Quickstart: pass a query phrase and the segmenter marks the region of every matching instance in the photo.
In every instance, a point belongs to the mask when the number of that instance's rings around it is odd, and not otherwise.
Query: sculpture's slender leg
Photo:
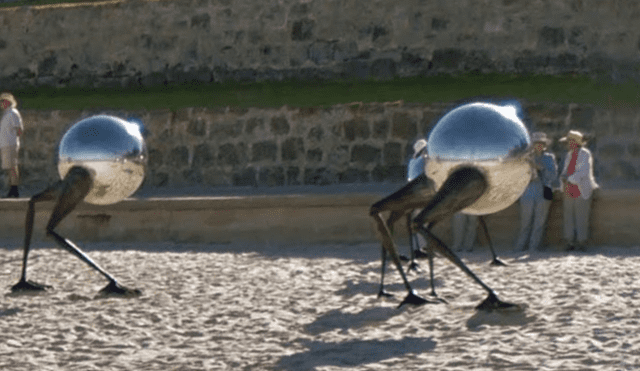
[[[30,281],[27,280],[27,266],[30,249],[30,245],[33,229],[35,210],[35,203],[45,201],[51,201],[58,197],[59,194],[62,187],[62,182],[60,181],[42,192],[31,197],[29,201],[28,206],[25,224],[25,233],[22,270],[20,281],[12,287],[12,292],[27,291],[41,291],[51,287],[49,286]]]
[[[56,204],[46,228],[47,235],[52,237],[58,245],[76,256],[100,273],[109,280],[109,284],[101,290],[101,294],[113,294],[131,296],[136,296],[141,294],[140,290],[126,288],[119,285],[115,278],[98,265],[83,252],[71,241],[61,236],[53,230],[69,213],[71,213],[90,191],[92,183],[90,174],[86,169],[79,167],[73,167],[67,174],[63,180],[39,195],[33,197],[30,201],[27,216],[25,242],[25,254],[23,268],[23,276],[18,284],[12,287],[12,291],[19,291],[30,290],[29,286],[25,286],[26,278],[26,261],[32,232],[34,208],[35,202],[57,198]]]
[[[391,236],[391,228],[396,221],[408,212],[425,204],[430,198],[434,189],[432,181],[422,174],[391,195],[375,203],[370,210],[370,215],[374,218],[379,232],[382,239],[383,263],[381,282],[379,296],[390,296],[383,289],[384,274],[387,254],[391,256],[392,260],[402,277],[409,294],[405,301],[426,302],[426,300],[418,297],[411,288],[407,280],[396,249]],[[380,214],[386,211],[391,211],[391,215],[385,224]]]
[[[499,259],[498,258],[493,246],[484,217],[485,216],[479,216],[479,220],[480,224],[482,227],[484,235],[488,242],[489,246],[492,256],[492,262],[489,264],[496,266],[506,266],[506,264]]]
[[[410,257],[410,261],[409,265],[407,269],[408,272],[414,271],[415,273],[420,271],[419,265],[416,261],[416,252],[415,254],[416,247],[419,248],[419,244],[414,240],[415,236],[413,232],[411,227],[412,219],[412,214],[411,216],[412,211],[408,211],[410,212],[406,214],[406,227],[408,235],[409,241]],[[415,241],[415,246],[414,244]]]
[[[500,301],[493,290],[477,277],[460,259],[456,254],[452,251],[427,228],[423,227],[427,223],[432,223],[446,218],[474,203],[486,190],[487,184],[481,172],[471,167],[460,169],[452,173],[442,186],[439,192],[434,196],[432,201],[425,208],[414,220],[413,227],[433,242],[433,248],[457,266],[490,294],[476,309],[489,310],[514,307],[517,305]]]
[[[402,278],[404,285],[408,292],[408,294],[398,307],[400,307],[405,304],[421,305],[431,302],[417,295],[409,283],[405,274],[395,246],[391,237],[390,232],[379,213],[374,215],[372,215],[375,221],[379,232],[382,239],[383,247],[391,258]]]
[[[387,250],[385,249],[383,244],[381,248],[382,252],[382,265],[381,276],[380,289],[377,297],[385,296],[383,297],[392,297],[393,295],[389,293],[384,290],[384,279],[386,267],[387,254]],[[386,225],[388,229],[390,234],[393,235],[393,227],[396,222],[404,215],[400,212],[392,211],[388,219],[387,220]],[[402,260],[402,259],[399,255],[399,259]]]

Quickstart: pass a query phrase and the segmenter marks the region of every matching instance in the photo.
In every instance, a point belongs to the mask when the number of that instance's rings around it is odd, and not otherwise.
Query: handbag
[[[545,200],[553,200],[553,192],[551,188],[546,186],[544,186],[543,192],[543,196]]]

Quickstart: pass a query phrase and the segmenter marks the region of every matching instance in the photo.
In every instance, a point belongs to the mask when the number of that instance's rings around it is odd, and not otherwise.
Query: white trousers
[[[569,243],[577,242],[579,244],[584,244],[587,240],[589,236],[589,223],[591,203],[592,199],[575,198],[565,196],[563,202],[563,213],[564,239]]]
[[[456,213],[452,219],[453,241],[452,250],[463,250],[472,251],[476,238],[478,222],[478,216],[474,215],[469,215],[460,213]]]
[[[543,185],[538,181],[532,181],[529,185],[522,196],[519,201],[520,207],[520,231],[513,250],[525,250],[529,248],[533,250],[539,249],[545,234],[548,214],[551,201],[543,198]]]

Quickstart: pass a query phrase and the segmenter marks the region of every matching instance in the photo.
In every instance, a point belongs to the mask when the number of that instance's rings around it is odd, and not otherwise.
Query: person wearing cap
[[[553,189],[559,189],[560,185],[558,177],[558,169],[554,155],[546,150],[551,141],[544,132],[535,132],[531,135],[533,146],[533,155],[532,162],[535,169],[532,174],[532,178],[528,186],[525,190],[519,201],[520,207],[520,230],[514,248],[515,251],[537,250],[541,248],[541,243],[543,239],[550,205],[553,198]]]
[[[563,214],[564,238],[567,244],[567,250],[584,249],[588,238],[589,220],[593,191],[599,187],[595,180],[593,173],[593,159],[590,151],[584,147],[586,141],[582,133],[571,129],[567,135],[558,141],[566,142],[568,150],[560,177],[564,194],[563,203]]]
[[[0,94],[0,107],[3,112],[0,122],[0,154],[2,162],[2,169],[8,172],[10,189],[6,197],[19,197],[18,187],[19,183],[19,165],[18,156],[20,145],[20,140],[23,130],[23,124],[21,116],[17,109],[17,103],[14,97],[11,93],[4,92]]]

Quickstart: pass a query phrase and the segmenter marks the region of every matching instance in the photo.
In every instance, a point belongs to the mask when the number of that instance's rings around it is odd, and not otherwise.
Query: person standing
[[[589,220],[593,191],[599,187],[595,180],[593,173],[593,159],[590,151],[584,147],[585,143],[584,135],[578,131],[570,130],[567,135],[558,141],[566,142],[568,152],[565,158],[560,178],[564,192],[563,207],[564,238],[567,244],[567,250],[579,249],[584,250],[588,236]]]
[[[545,133],[541,132],[534,132],[532,135],[533,151],[533,163],[535,170],[532,175],[532,179],[519,200],[520,208],[520,231],[514,247],[514,251],[525,251],[529,249],[535,250],[539,249],[544,235],[549,209],[553,196],[553,189],[558,189],[560,186],[558,178],[558,169],[554,155],[546,150],[551,141],[547,137]]]
[[[11,93],[5,92],[0,94],[0,107],[3,112],[0,122],[0,154],[2,162],[2,169],[8,172],[9,178],[9,191],[6,197],[19,197],[18,187],[20,178],[19,175],[19,163],[18,156],[20,145],[20,140],[23,130],[23,124],[21,116],[17,109],[17,102]]]
[[[452,218],[452,222],[453,242],[452,249],[455,251],[464,251],[472,252],[475,244],[477,235],[478,219],[478,215],[471,215],[458,212]]]

